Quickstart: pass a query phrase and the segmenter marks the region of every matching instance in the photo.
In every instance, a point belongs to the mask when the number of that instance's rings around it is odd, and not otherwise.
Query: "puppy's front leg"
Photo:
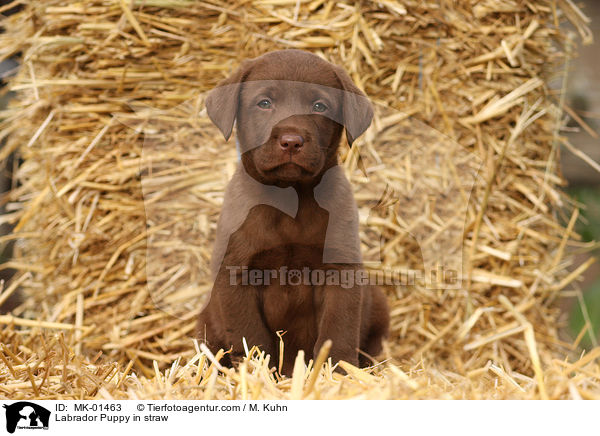
[[[328,339],[333,340],[330,355],[334,364],[341,360],[346,361],[358,367],[358,351],[360,343],[360,323],[362,296],[362,286],[356,286],[346,289],[340,286],[331,286],[327,285],[321,288],[321,304],[319,312],[318,329],[318,335],[312,355],[316,356],[324,342]]]
[[[213,289],[212,297],[217,301],[218,315],[224,336],[224,342],[227,346],[232,347],[232,361],[238,360],[244,356],[244,351],[242,338],[245,338],[249,347],[256,345],[267,354],[271,355],[272,362],[276,358],[274,338],[269,332],[262,318],[258,292],[256,288],[252,286],[241,284],[231,276],[229,271],[222,269],[218,274]]]

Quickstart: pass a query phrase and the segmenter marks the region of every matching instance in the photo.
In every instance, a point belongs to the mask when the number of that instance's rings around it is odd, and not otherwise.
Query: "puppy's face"
[[[345,126],[349,144],[369,126],[372,116],[372,108],[363,93],[354,85],[344,71],[312,54],[296,50],[284,50],[270,53],[250,61],[246,61],[234,75],[220,84],[209,96],[206,103],[208,115],[221,130],[226,138],[230,135],[234,120],[237,119],[238,140],[244,166],[247,172],[256,179],[264,183],[280,186],[288,186],[298,183],[309,183],[337,162],[337,149],[342,131]]]
[[[308,83],[283,80],[264,80],[254,81],[250,79],[242,85],[238,114],[238,138],[243,154],[242,158],[247,171],[251,172],[255,170],[262,182],[278,185],[297,182],[308,182],[323,172],[324,168],[335,163],[336,153],[343,127],[339,122],[342,104],[340,96],[327,87]]]

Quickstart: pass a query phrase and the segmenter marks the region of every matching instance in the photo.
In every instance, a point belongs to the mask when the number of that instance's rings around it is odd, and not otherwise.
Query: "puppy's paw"
[[[337,365],[335,369],[336,372],[346,375],[347,371],[338,363],[342,361],[355,367],[359,368],[359,359],[357,353],[347,352],[343,353],[332,353],[331,356],[332,362]]]

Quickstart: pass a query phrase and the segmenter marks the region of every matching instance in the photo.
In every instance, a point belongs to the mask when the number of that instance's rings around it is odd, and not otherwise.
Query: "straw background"
[[[10,211],[0,219],[16,226],[1,242],[15,241],[15,258],[3,266],[18,272],[0,295],[0,302],[16,291],[26,294],[26,301],[10,315],[0,315],[0,396],[14,398],[600,398],[600,347],[584,352],[576,348],[586,330],[574,342],[561,336],[560,298],[579,294],[577,278],[590,264],[572,265],[571,251],[588,248],[572,230],[579,213],[561,191],[559,145],[570,146],[562,135],[565,73],[579,42],[592,42],[586,16],[569,0],[400,1],[256,0],[237,2],[178,0],[20,1],[22,11],[1,21],[6,33],[0,35],[0,59],[20,53],[22,66],[8,87],[17,93],[11,107],[0,116],[1,160],[14,151],[22,160],[16,176],[20,184],[4,199]],[[382,241],[382,270],[419,267],[418,249],[435,251],[445,234],[460,235],[460,257],[466,279],[460,290],[432,291],[420,285],[387,289],[392,313],[392,333],[380,365],[368,371],[343,364],[349,375],[332,374],[326,350],[306,367],[300,354],[292,379],[276,380],[260,351],[252,348],[240,369],[224,369],[191,338],[202,296],[210,289],[208,268],[212,239],[224,188],[237,158],[232,142],[226,145],[203,113],[203,96],[243,60],[272,50],[291,47],[310,50],[343,67],[383,112],[352,151],[342,146],[342,162],[354,186],[361,213],[361,235],[366,253],[378,250],[376,240]],[[430,180],[453,184],[453,197],[460,198],[461,180],[451,177],[455,168],[474,177],[472,190],[459,207],[463,220],[459,227],[442,205],[427,205],[427,191],[411,200],[411,187]],[[423,152],[448,156],[438,175]],[[384,146],[400,136],[407,150]],[[386,184],[394,194],[380,202]],[[467,162],[464,156],[476,156],[478,165]]]

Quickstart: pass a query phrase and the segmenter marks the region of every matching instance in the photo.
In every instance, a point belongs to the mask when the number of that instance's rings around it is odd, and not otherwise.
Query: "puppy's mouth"
[[[266,175],[274,177],[281,180],[290,181],[294,181],[308,177],[310,177],[313,175],[313,171],[311,171],[300,164],[289,160],[291,161],[286,162],[266,168],[262,168],[261,171]]]

